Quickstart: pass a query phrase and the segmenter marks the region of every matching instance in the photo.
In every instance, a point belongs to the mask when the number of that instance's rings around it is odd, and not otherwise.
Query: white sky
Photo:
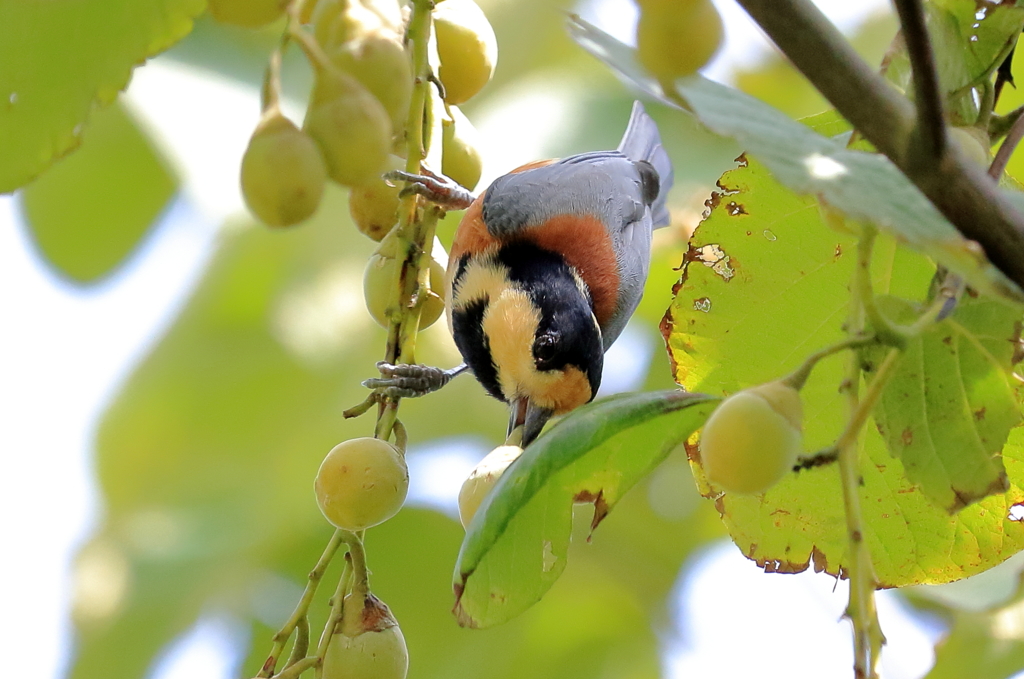
[[[5,671],[12,676],[59,677],[68,660],[70,633],[67,617],[71,558],[97,520],[98,505],[89,456],[97,418],[147,347],[171,323],[210,254],[218,224],[243,208],[237,187],[237,165],[258,115],[257,91],[159,59],[137,72],[128,91],[127,102],[146,122],[184,179],[183,191],[141,251],[112,279],[86,292],[63,283],[42,266],[17,220],[13,198],[0,196],[0,314],[6,330],[0,337],[0,445],[5,469],[0,479],[0,541],[17,557],[0,559],[0,639],[19,652],[5,654]],[[845,601],[844,587],[823,576],[765,576],[729,543],[714,546],[693,560],[691,577],[678,585],[680,637],[665,638],[665,664],[671,676],[753,676],[745,661],[754,655],[758,677],[849,676],[849,629],[839,618]],[[557,91],[535,91],[526,98],[510,95],[481,112],[479,123],[490,167],[509,167],[538,155],[551,120],[574,113]],[[217,679],[232,676],[243,640],[233,622],[214,611],[168,649],[152,669],[156,679]],[[413,501],[450,512],[464,473],[487,451],[478,441],[460,440],[421,445],[413,465]],[[891,593],[882,593],[880,604],[884,628],[892,643],[883,663],[887,679],[916,679],[928,670],[937,629],[907,614]],[[749,65],[766,49],[764,40],[734,2],[717,1],[727,25],[727,47],[709,68],[710,75],[724,79],[736,64]],[[628,376],[648,361],[657,343],[635,327],[620,340],[620,358],[608,360],[609,366],[637,363],[605,379],[612,391],[636,388]],[[627,39],[636,13],[630,0],[597,0],[586,15]],[[887,2],[817,2],[845,29]]]

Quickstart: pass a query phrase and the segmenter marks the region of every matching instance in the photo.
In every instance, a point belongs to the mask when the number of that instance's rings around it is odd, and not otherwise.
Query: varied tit
[[[673,180],[673,170],[655,124],[637,101],[618,150],[588,153],[528,164],[496,180],[477,198],[442,177],[391,173],[390,177],[412,182],[407,188],[449,208],[468,208],[458,227],[451,248],[446,282],[449,326],[466,365],[446,372],[419,366],[380,366],[385,379],[367,380],[367,386],[391,388],[394,395],[419,395],[437,388],[468,367],[490,394],[511,406],[509,431],[522,424],[524,446],[535,438],[552,415],[563,414],[592,400],[600,385],[604,353],[616,339],[639,304],[649,269],[652,229],[670,223],[665,198]]]

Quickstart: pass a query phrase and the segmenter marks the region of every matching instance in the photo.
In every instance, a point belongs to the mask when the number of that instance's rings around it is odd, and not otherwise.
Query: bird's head
[[[525,243],[514,243],[483,256],[467,260],[453,280],[452,317],[454,335],[465,360],[485,387],[494,395],[509,403],[512,409],[510,427],[524,425],[524,445],[537,436],[551,415],[563,414],[592,400],[599,387],[603,365],[602,334],[593,313],[589,292],[579,275],[558,255]]]

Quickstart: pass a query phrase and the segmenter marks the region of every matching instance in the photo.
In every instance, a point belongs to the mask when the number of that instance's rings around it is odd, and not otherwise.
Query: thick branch
[[[979,243],[992,263],[1024,289],[1024,217],[999,191],[997,185],[952,144],[936,164],[919,164],[911,162],[909,148],[915,122],[914,106],[872,70],[856,53],[842,35],[809,0],[737,0],[791,61],[852,125],[881,152],[893,161],[964,236]]]
[[[925,22],[924,12],[921,0],[894,0],[911,63],[917,110],[917,126],[914,137],[922,156],[921,160],[926,162],[938,160],[943,154],[946,143],[946,134],[942,98],[932,50]]]

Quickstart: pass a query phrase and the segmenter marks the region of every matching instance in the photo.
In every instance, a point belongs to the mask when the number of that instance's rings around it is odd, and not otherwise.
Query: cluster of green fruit
[[[721,17],[710,0],[636,0],[641,11],[636,36],[638,55],[641,63],[669,92],[674,90],[673,84],[676,79],[693,74],[708,62],[722,44],[724,32]]]
[[[291,226],[308,218],[317,210],[327,179],[351,188],[350,207],[359,230],[379,242],[397,221],[398,191],[380,177],[387,170],[404,168],[404,145],[414,81],[411,57],[404,41],[409,13],[395,0],[308,0],[291,19],[300,25],[289,30],[311,31],[301,45],[312,63],[315,80],[301,131],[282,114],[275,101],[270,102],[251,139],[242,163],[241,184],[246,204],[259,219],[270,226]],[[432,14],[438,60],[437,77],[444,89],[442,172],[472,190],[480,178],[481,160],[475,145],[475,130],[455,105],[470,99],[487,83],[493,74],[497,51],[494,33],[480,9],[472,0],[442,0]],[[220,21],[253,27],[261,25],[284,15],[289,3],[278,0],[213,0],[210,13]]]

